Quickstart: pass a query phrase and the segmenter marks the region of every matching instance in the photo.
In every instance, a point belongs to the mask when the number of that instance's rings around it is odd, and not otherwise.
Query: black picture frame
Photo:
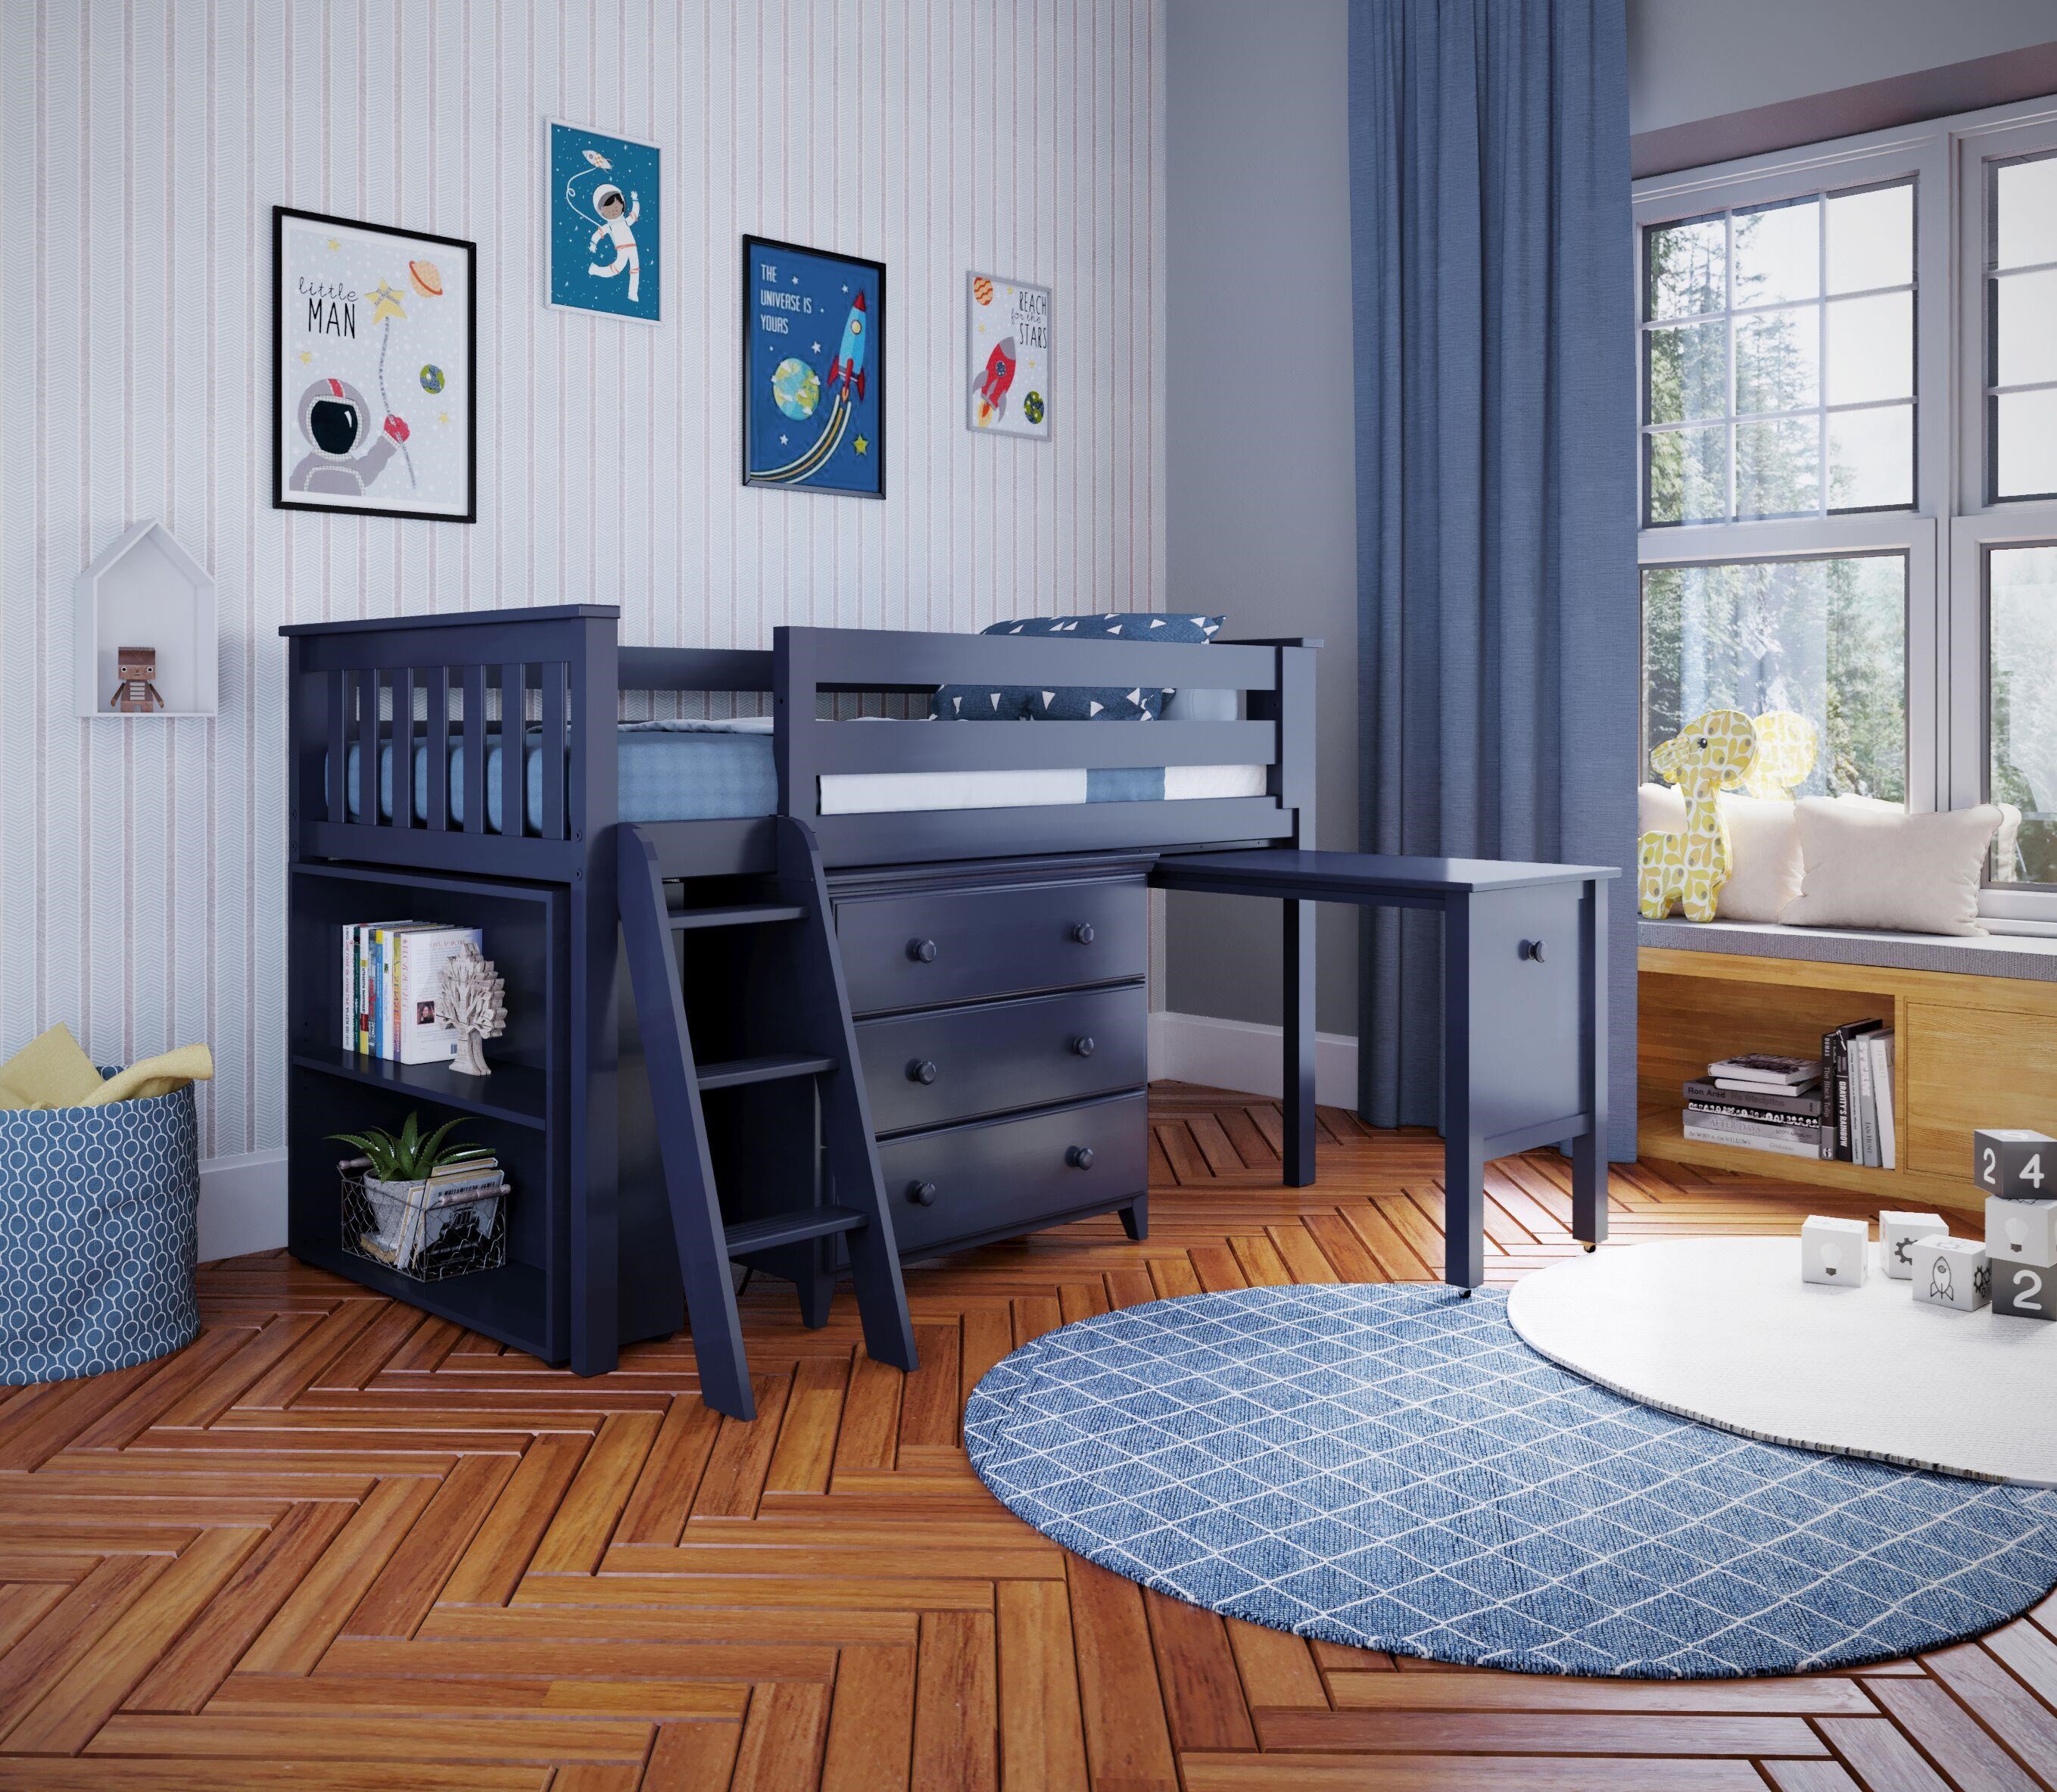
[[[887,404],[890,376],[887,351],[886,265],[882,261],[745,233],[741,240],[740,276],[741,317],[739,469],[743,485],[882,501],[886,494]],[[838,442],[812,470],[795,476],[784,468],[774,474],[751,466],[753,433],[764,414],[758,362],[767,351],[761,328],[756,259],[764,254],[799,257],[850,269],[862,293],[866,282],[878,300],[867,329],[866,398],[875,390],[876,402],[865,410],[859,426],[849,435],[853,451],[870,461],[874,478],[866,485],[814,482],[816,474],[835,470],[842,453]],[[823,398],[835,383],[818,375]],[[846,319],[828,326],[839,331],[847,328]],[[854,383],[842,381],[846,398]],[[841,360],[842,342],[838,340],[834,360]]]
[[[478,521],[478,246],[472,240],[275,204],[272,208],[271,494],[273,509],[427,521],[474,524]],[[461,255],[465,269],[463,333],[466,362],[462,372],[462,424],[465,509],[405,508],[334,500],[290,491],[287,462],[286,230],[288,220],[394,238],[398,244],[432,245],[441,253]]]

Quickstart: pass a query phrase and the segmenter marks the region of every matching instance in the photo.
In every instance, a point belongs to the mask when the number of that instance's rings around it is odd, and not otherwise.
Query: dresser
[[[1021,862],[844,874],[830,881],[837,936],[895,1235],[903,1258],[921,1258],[1114,1210],[1133,1239],[1147,1229],[1147,859],[1123,858]]]

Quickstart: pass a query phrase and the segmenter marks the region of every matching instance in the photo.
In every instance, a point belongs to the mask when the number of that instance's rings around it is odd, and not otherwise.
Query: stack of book
[[[458,1053],[458,1035],[438,1026],[437,1009],[441,969],[462,945],[481,946],[480,930],[405,919],[344,926],[342,931],[342,1044],[344,1050],[408,1064],[449,1063]]]
[[[1839,1027],[1823,1034],[1821,1068],[1824,1107],[1817,1152],[1819,1158],[1889,1169],[1896,1168],[1894,1090],[1895,1034],[1881,1020],[1872,1019]]]
[[[497,1216],[499,1196],[504,1192],[504,1178],[496,1157],[487,1156],[450,1165],[424,1180],[414,1183],[367,1184],[375,1226],[361,1232],[359,1242],[366,1255],[401,1270],[413,1270],[456,1215],[450,1211],[472,1206],[478,1235],[489,1236]]]
[[[1682,1134],[1689,1140],[1757,1149],[1791,1156],[1818,1156],[1824,1112],[1822,1065],[1816,1060],[1751,1053],[1710,1064],[1706,1077],[1686,1083]]]

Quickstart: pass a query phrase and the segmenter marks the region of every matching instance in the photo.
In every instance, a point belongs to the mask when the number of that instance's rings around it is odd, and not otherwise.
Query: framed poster
[[[470,522],[476,521],[475,247],[471,242],[274,207],[273,450],[274,507]]]
[[[966,336],[969,362],[966,426],[976,432],[1050,440],[1051,289],[974,272],[968,276]]]
[[[743,354],[742,462],[743,482],[878,498],[885,497],[886,360],[886,270],[883,264],[747,236],[743,239]]]
[[[589,311],[654,324],[661,318],[660,151],[656,146],[546,118],[545,124],[547,263],[545,301],[552,307]]]

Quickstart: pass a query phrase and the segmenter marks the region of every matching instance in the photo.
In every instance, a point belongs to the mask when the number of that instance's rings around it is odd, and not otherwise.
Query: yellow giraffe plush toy
[[[1813,767],[1818,752],[1819,736],[1815,724],[1805,716],[1792,711],[1777,710],[1758,714],[1754,723],[1758,747],[1757,756],[1743,783],[1747,794],[1755,798],[1791,801],[1794,787],[1804,781]]]
[[[1693,922],[1708,922],[1715,918],[1718,895],[1730,867],[1730,844],[1717,795],[1743,785],[1758,756],[1758,739],[1752,719],[1733,708],[1707,712],[1652,752],[1651,762],[1659,775],[1682,791],[1686,807],[1683,833],[1654,831],[1640,835],[1639,854],[1639,906],[1643,918],[1662,918],[1671,914],[1675,900]]]

